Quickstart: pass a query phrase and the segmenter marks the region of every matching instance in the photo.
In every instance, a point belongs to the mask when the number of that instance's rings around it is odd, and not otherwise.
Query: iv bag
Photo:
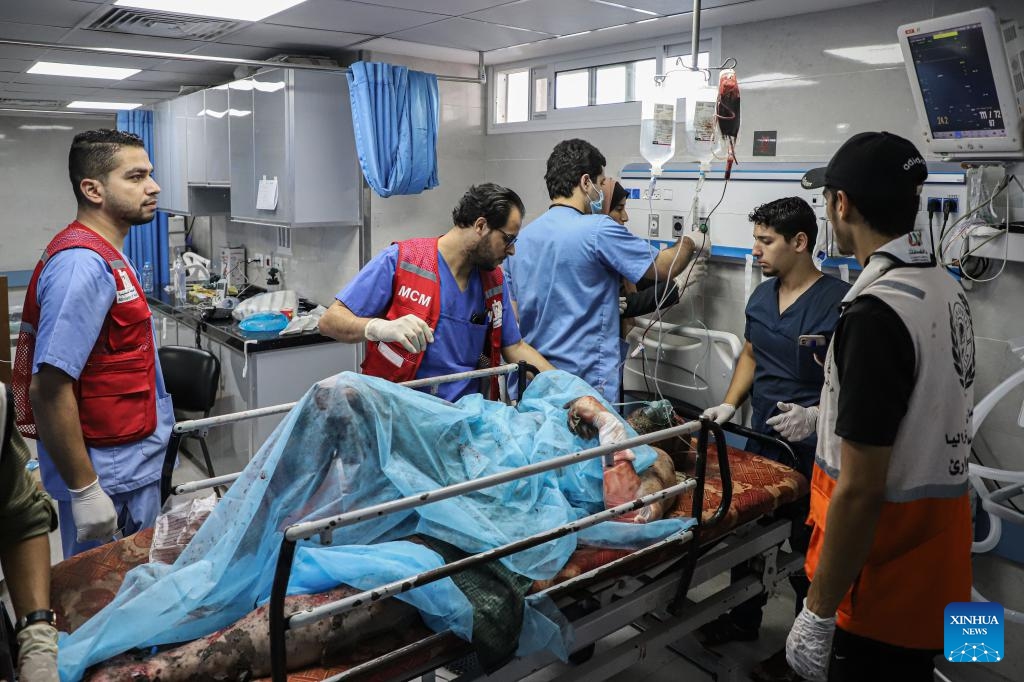
[[[672,74],[682,85],[681,91],[685,97],[685,133],[687,153],[701,164],[705,170],[718,149],[720,140],[718,133],[716,112],[718,93],[717,87],[709,87],[705,72],[697,71]]]
[[[654,177],[661,174],[663,164],[672,158],[675,153],[676,95],[662,80],[656,83],[654,87],[642,102],[640,141],[640,153],[651,165],[651,175]]]

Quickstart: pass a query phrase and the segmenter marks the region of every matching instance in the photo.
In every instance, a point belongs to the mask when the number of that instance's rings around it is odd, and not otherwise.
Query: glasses
[[[518,239],[518,235],[510,235],[504,231],[498,228],[490,228],[500,233],[505,244],[506,248],[511,247],[515,244]]]

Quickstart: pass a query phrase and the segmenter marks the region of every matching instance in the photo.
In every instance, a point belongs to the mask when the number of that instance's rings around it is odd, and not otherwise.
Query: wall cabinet
[[[230,169],[228,129],[227,85],[192,93],[154,105],[154,163],[156,179],[162,189],[157,203],[161,210],[177,214],[211,215],[227,213],[226,195],[230,182]]]
[[[189,213],[186,143],[187,118],[186,103],[183,97],[160,103],[154,107],[154,168],[156,180],[162,189],[158,198],[158,208],[171,213]]]
[[[361,175],[356,153],[346,76],[340,72],[289,71],[285,69],[273,69],[228,85],[228,102],[232,115],[228,117],[230,159],[231,217],[239,221],[294,227],[340,224],[356,225],[361,223],[360,201]],[[260,182],[276,180],[277,200],[264,207],[258,202]]]

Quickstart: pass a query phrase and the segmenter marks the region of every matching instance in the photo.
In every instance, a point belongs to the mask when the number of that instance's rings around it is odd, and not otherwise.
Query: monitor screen
[[[962,26],[908,36],[908,43],[933,139],[1007,137],[1006,131],[981,23],[971,23]]]

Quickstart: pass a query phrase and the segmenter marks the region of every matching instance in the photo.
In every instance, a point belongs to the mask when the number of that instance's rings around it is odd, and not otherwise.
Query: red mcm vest
[[[85,247],[99,254],[109,265],[117,292],[86,364],[74,387],[84,439],[89,446],[107,446],[135,442],[153,433],[157,425],[155,354],[151,325],[151,313],[139,283],[119,252],[98,234],[76,220],[53,238],[33,272],[25,298],[12,381],[18,430],[26,437],[39,438],[29,396],[40,307],[37,298],[38,279],[47,261],[62,250]]]
[[[391,303],[383,318],[391,321],[411,313],[425,321],[431,330],[435,330],[440,316],[440,277],[438,271],[438,238],[419,238],[397,242],[399,249]],[[410,353],[398,342],[367,342],[362,371],[366,374],[400,382],[415,379],[423,358],[423,353]],[[500,267],[490,271],[479,270],[487,309],[492,312],[485,350],[492,367],[501,364],[501,305],[503,290],[503,274]],[[490,399],[498,399],[497,377],[492,377],[490,383]]]

